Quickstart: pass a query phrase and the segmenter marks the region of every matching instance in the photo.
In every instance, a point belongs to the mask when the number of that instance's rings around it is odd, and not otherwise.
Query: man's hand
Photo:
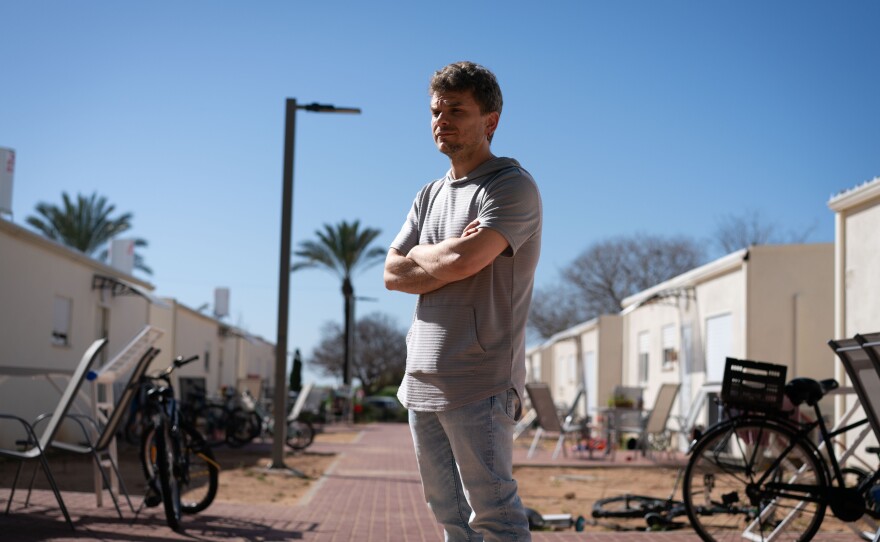
[[[463,238],[476,233],[478,231],[478,227],[480,223],[479,219],[476,219],[466,226],[461,236]]]

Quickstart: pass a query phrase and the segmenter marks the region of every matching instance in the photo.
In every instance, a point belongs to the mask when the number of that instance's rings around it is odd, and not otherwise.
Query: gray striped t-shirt
[[[473,276],[419,296],[407,341],[406,371],[398,395],[403,405],[413,410],[440,411],[454,408],[489,397],[512,387],[523,397],[525,378],[525,327],[532,293],[534,273],[539,258],[542,226],[542,207],[539,191],[531,175],[514,159],[495,158],[483,163],[463,179],[452,179],[450,174],[425,186],[418,194],[403,226],[390,246],[405,255],[417,244],[435,244],[452,237],[459,237],[468,223],[479,218],[481,228],[491,228],[504,236],[510,246],[494,262]]]

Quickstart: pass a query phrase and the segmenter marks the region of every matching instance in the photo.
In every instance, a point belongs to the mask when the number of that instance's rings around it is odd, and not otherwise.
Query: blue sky
[[[299,113],[297,119],[293,240],[296,245],[327,223],[356,219],[382,231],[377,244],[387,246],[399,228],[418,188],[447,171],[448,163],[430,141],[427,86],[431,72],[450,62],[469,58],[494,70],[502,86],[506,103],[492,148],[497,155],[516,157],[539,181],[545,208],[544,248],[536,279],[538,287],[553,284],[558,271],[595,240],[638,232],[690,235],[708,242],[721,216],[757,211],[786,231],[810,231],[809,242],[833,242],[833,215],[826,204],[831,195],[880,175],[880,42],[877,38],[880,2],[744,1],[498,2],[245,2],[211,1],[91,2],[0,0],[0,145],[17,150],[12,220],[21,225],[39,201],[60,202],[61,192],[105,195],[120,210],[134,213],[134,235],[150,241],[144,255],[158,293],[194,307],[211,302],[217,285],[231,288],[231,322],[274,342],[276,330],[284,112],[285,98],[363,108],[360,116]],[[326,321],[342,321],[342,301],[336,277],[317,271],[302,271],[292,275],[289,344],[309,355]],[[357,295],[378,299],[358,304],[358,315],[381,310],[407,326],[415,298],[383,290],[380,265],[354,278]]]

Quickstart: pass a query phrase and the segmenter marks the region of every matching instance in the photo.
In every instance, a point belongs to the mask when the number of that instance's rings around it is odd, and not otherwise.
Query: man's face
[[[432,122],[431,126],[435,143],[440,151],[451,158],[462,153],[471,154],[485,144],[488,149],[488,141],[487,137],[495,128],[497,121],[497,113],[481,114],[479,106],[470,91],[454,92],[433,93],[431,101]]]

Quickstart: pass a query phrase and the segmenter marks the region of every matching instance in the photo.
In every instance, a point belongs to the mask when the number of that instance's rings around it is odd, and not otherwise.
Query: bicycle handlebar
[[[172,364],[162,371],[155,377],[145,377],[152,379],[168,379],[170,375],[174,370],[194,361],[198,359],[200,355],[196,355],[185,359],[181,356],[179,356],[173,360]]]
[[[181,356],[179,356],[173,361],[173,365],[177,368],[181,367],[198,359],[199,359],[199,355],[197,354],[185,359]]]

